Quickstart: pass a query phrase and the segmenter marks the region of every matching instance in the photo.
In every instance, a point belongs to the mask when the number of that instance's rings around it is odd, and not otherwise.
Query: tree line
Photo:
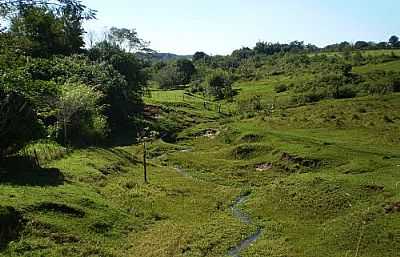
[[[6,0],[0,2],[0,12],[4,21],[0,35],[0,157],[14,153],[31,140],[40,139],[51,139],[65,145],[82,145],[109,142],[114,137],[123,133],[130,132],[129,136],[133,138],[142,125],[143,95],[147,85],[148,75],[146,71],[149,63],[135,55],[134,50],[149,51],[147,42],[139,38],[135,30],[122,28],[111,28],[104,39],[95,43],[90,47],[85,49],[83,22],[95,18],[96,12],[76,0],[42,1],[20,1]]]

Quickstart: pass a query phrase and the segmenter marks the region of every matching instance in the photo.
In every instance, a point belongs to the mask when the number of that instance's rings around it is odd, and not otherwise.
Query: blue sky
[[[378,1],[366,0],[185,0],[115,0],[111,1],[99,0],[82,0],[88,7],[98,10],[97,20],[85,23],[86,30],[101,32],[104,28],[114,26],[118,27],[135,28],[143,39],[151,41],[151,48],[161,52],[169,52],[181,54],[192,54],[196,51],[204,51],[210,54],[227,54],[243,46],[253,47],[257,41],[279,42],[283,43],[298,40],[303,41],[321,46],[346,40],[353,42],[357,40],[376,41],[387,41],[392,34],[400,35],[400,0],[382,0]]]

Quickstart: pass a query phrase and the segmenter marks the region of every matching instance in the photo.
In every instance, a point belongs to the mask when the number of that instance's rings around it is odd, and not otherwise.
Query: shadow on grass
[[[58,186],[64,184],[64,175],[58,169],[54,168],[42,168],[35,165],[29,160],[25,158],[17,157],[9,157],[0,160],[0,183],[25,186]]]
[[[24,225],[24,221],[21,214],[14,209],[13,207],[5,206],[0,206],[0,251],[7,247],[8,243],[17,239]]]

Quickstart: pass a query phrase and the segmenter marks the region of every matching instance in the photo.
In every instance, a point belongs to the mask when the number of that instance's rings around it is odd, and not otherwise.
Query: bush
[[[158,71],[157,75],[156,73],[153,79],[158,83],[160,88],[163,89],[172,89],[179,85],[183,78],[181,78],[176,68],[171,65],[167,65]]]
[[[240,98],[238,101],[238,106],[241,113],[246,113],[246,112],[250,113],[262,111],[266,107],[264,103],[262,101],[261,96],[255,95],[257,96],[253,96],[245,98]]]
[[[233,96],[233,92],[232,87],[233,82],[231,78],[230,74],[220,69],[218,69],[214,71],[207,75],[205,82],[208,94],[215,97],[215,98],[220,99],[228,98]]]
[[[15,153],[31,140],[37,138],[42,135],[43,130],[37,119],[37,116],[30,103],[22,94],[11,91],[12,92],[7,92],[1,89],[0,90],[0,157],[7,155],[5,154]]]
[[[206,90],[203,85],[202,81],[198,80],[194,81],[192,81],[189,85],[188,91],[193,94],[198,93],[202,93],[204,94]]]
[[[82,144],[94,143],[103,140],[106,135],[108,126],[106,118],[101,114],[102,106],[99,104],[103,95],[101,92],[93,90],[94,89],[83,84],[73,83],[66,84],[61,87],[61,95],[57,103],[57,117],[59,122],[63,127],[63,138],[66,143],[67,139],[71,139],[77,143]]]
[[[353,87],[355,86],[350,85],[346,85],[339,88],[338,96],[337,94],[336,98],[340,99],[349,98],[353,98],[357,96],[357,90]]]
[[[279,93],[284,92],[288,90],[288,86],[287,86],[283,84],[279,84],[275,86],[274,89],[276,93]]]

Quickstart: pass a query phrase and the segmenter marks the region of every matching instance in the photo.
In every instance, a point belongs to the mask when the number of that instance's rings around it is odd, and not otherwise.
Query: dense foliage
[[[131,50],[146,46],[146,42],[137,37],[135,30],[112,28],[104,42],[98,42],[89,50],[84,49],[84,31],[82,25],[83,20],[94,18],[94,11],[88,9],[78,1],[43,2],[23,1],[5,1],[0,3],[3,17],[9,21],[9,27],[0,32],[0,89],[2,93],[2,110],[8,110],[2,114],[1,146],[2,152],[13,153],[33,138],[40,138],[37,131],[41,131],[40,137],[50,138],[65,144],[89,144],[103,142],[124,130],[134,134],[140,127],[143,108],[142,96],[147,84],[146,63],[137,57]]]
[[[0,158],[7,154],[18,150],[29,141],[38,137],[40,133],[40,127],[35,113],[33,110],[31,105],[27,99],[22,95],[13,91],[9,92],[0,89]]]

